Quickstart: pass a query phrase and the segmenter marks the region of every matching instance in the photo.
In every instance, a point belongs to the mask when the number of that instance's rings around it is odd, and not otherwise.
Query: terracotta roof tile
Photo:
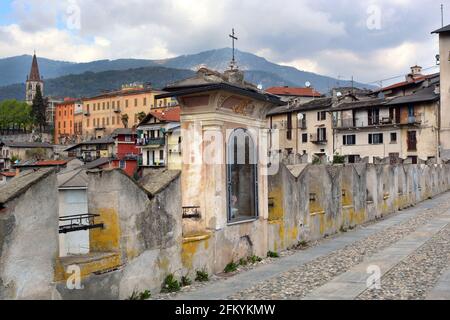
[[[0,172],[0,175],[7,177],[15,177],[16,175],[16,173],[14,172]]]
[[[181,111],[180,107],[173,107],[169,109],[162,111],[158,111],[150,112],[150,114],[156,118],[161,121],[174,122],[180,122],[180,115]]]
[[[43,161],[37,161],[37,162],[32,165],[34,166],[56,166],[65,165],[69,162],[66,160],[45,160]]]
[[[416,84],[428,79],[432,78],[436,76],[436,74],[432,74],[430,75],[424,75],[415,77],[413,81],[404,81],[397,83],[391,85],[380,89],[379,92],[382,92],[411,85],[412,84]]]
[[[271,87],[266,90],[266,92],[276,95],[287,96],[291,96],[310,97],[322,97],[322,94],[312,88],[290,87]]]

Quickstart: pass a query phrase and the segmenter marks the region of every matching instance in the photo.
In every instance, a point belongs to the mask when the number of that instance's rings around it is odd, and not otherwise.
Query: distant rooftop
[[[165,91],[158,90],[151,87],[142,87],[138,86],[140,87],[125,87],[119,90],[109,91],[103,93],[92,97],[88,97],[83,99],[83,101],[97,100],[101,99],[132,95],[148,93],[162,93]]]
[[[180,117],[181,111],[180,107],[170,107],[166,110],[162,111],[153,111],[148,114],[139,125],[139,126],[147,124],[149,120],[153,117],[157,119],[162,122],[180,122]]]
[[[438,34],[443,33],[450,32],[450,25],[448,25],[444,27],[436,30],[431,33],[433,34]]]
[[[287,87],[273,87],[266,89],[266,92],[276,95],[281,96],[289,96],[308,97],[322,97],[321,93],[312,88],[293,87],[289,87],[285,86]]]
[[[413,85],[418,84],[428,79],[431,79],[435,77],[439,77],[439,73],[434,73],[436,74],[424,75],[418,75],[411,78],[411,80],[407,81],[407,80],[393,84],[383,88],[379,89],[378,92],[383,92],[404,87],[407,87]]]
[[[71,151],[77,149],[82,146],[87,145],[97,145],[114,144],[115,142],[114,138],[111,136],[107,136],[99,139],[88,141],[83,142],[68,148],[63,151]]]
[[[53,145],[49,144],[50,143],[31,142],[22,142],[6,141],[2,141],[0,144],[8,147],[17,148],[53,148]]]
[[[95,160],[91,162],[86,163],[85,165],[80,168],[82,169],[91,170],[102,166],[111,162],[112,160],[111,158],[103,157],[105,158],[100,158]]]
[[[293,112],[309,111],[316,110],[325,110],[332,107],[333,99],[329,97],[326,98],[319,98],[306,103],[303,103],[292,106],[288,105],[281,106],[273,109],[268,113],[268,116],[283,114]]]

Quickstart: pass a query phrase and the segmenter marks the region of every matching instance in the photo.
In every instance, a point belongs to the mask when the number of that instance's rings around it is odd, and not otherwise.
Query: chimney
[[[422,76],[422,67],[416,65],[411,67],[411,72],[407,75],[406,76],[406,81],[408,82],[412,82],[417,78],[421,76]]]
[[[333,88],[332,91],[332,100],[334,102],[332,103],[337,102],[342,98],[342,92],[337,88]]]
[[[412,67],[411,68],[411,74],[414,76],[421,76],[422,74],[422,67],[417,65]]]

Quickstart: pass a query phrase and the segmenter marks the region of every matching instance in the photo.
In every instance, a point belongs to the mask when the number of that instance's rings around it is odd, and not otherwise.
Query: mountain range
[[[38,58],[39,68],[45,82],[45,94],[50,96],[67,97],[83,97],[95,95],[107,90],[115,90],[125,83],[136,82],[150,82],[156,88],[161,88],[172,82],[191,76],[201,66],[206,66],[212,69],[222,71],[227,69],[231,54],[231,48],[225,48],[202,52],[197,54],[187,55],[161,60],[128,59],[110,60],[102,60],[85,63],[77,63]],[[246,80],[256,84],[260,84],[265,88],[273,86],[296,86],[303,87],[306,82],[310,82],[316,90],[326,94],[332,87],[352,85],[349,81],[339,81],[333,78],[299,70],[295,68],[276,64],[254,54],[236,51],[236,59],[240,68],[245,71]],[[0,100],[15,98],[21,100],[24,96],[26,75],[29,73],[32,57],[27,55],[0,59]],[[354,83],[355,87],[366,88],[371,87],[361,83]]]

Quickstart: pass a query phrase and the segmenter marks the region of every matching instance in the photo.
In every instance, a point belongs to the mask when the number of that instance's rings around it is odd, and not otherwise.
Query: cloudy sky
[[[99,59],[134,58],[158,59],[230,46],[228,35],[233,26],[239,35],[238,48],[264,57],[273,62],[294,66],[299,69],[347,79],[354,75],[356,80],[370,82],[406,73],[410,65],[419,64],[425,67],[433,67],[438,49],[437,37],[429,33],[440,27],[440,1],[433,0],[197,0],[0,0],[0,57],[29,54],[35,49],[39,56],[61,60],[81,62]],[[450,0],[442,0],[446,8],[446,22],[450,23]]]

